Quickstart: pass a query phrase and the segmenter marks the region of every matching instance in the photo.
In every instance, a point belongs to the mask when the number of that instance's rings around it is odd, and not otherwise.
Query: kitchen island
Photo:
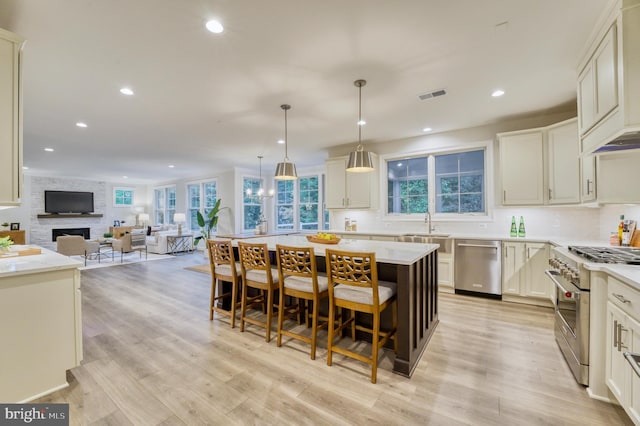
[[[2,344],[0,352],[0,401],[6,403],[27,402],[67,386],[66,371],[80,364],[82,357],[82,339],[80,273],[79,268],[82,263],[46,249],[41,249],[41,254],[0,258],[0,340]],[[21,249],[13,245],[12,250]]]
[[[438,244],[426,244],[343,239],[337,245],[328,245],[309,242],[305,236],[297,235],[288,236],[275,236],[251,239],[251,243],[266,243],[270,251],[275,251],[277,244],[297,246],[313,247],[318,260],[318,270],[325,271],[324,260],[327,248],[349,251],[366,252],[375,252],[378,266],[378,276],[380,280],[397,282],[398,316],[398,352],[394,360],[393,372],[410,378],[438,323],[437,252]]]

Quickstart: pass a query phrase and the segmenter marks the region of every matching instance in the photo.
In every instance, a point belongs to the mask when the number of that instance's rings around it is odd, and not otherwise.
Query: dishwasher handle
[[[496,249],[496,250],[500,247],[493,245],[474,244],[462,243],[458,243],[457,246],[460,247],[466,247],[483,248]]]

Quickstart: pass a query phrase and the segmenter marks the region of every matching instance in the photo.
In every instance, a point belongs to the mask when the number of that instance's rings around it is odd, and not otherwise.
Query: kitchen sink
[[[401,242],[408,242],[428,244],[440,244],[439,253],[451,253],[452,247],[453,239],[449,238],[449,234],[415,234],[411,235],[405,235],[396,237],[396,241]]]

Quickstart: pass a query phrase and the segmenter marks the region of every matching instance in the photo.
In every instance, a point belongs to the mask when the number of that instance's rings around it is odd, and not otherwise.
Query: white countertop
[[[349,251],[368,252],[375,252],[377,262],[404,265],[408,265],[412,264],[429,253],[437,249],[440,245],[434,244],[405,243],[388,241],[362,240],[343,239],[337,244],[333,245],[314,243],[309,242],[304,235],[291,235],[287,236],[276,236],[253,238],[247,241],[251,243],[266,243],[270,250],[275,250],[276,244],[295,246],[313,247],[315,255],[324,257],[326,248]]]
[[[587,270],[594,271],[600,271],[608,274],[621,281],[622,281],[640,291],[640,266],[634,265],[607,264],[605,263],[584,263]]]
[[[36,247],[41,248],[43,254],[24,256],[19,256],[0,258],[0,278],[11,276],[36,273],[66,269],[77,268],[83,265],[83,263],[47,249],[32,245],[23,246],[13,245],[11,251],[22,249],[29,247]]]

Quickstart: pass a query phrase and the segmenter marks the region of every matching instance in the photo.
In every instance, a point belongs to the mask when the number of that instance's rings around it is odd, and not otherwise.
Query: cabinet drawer
[[[608,299],[615,305],[631,316],[637,319],[640,318],[640,292],[618,280],[610,276],[608,278]]]

